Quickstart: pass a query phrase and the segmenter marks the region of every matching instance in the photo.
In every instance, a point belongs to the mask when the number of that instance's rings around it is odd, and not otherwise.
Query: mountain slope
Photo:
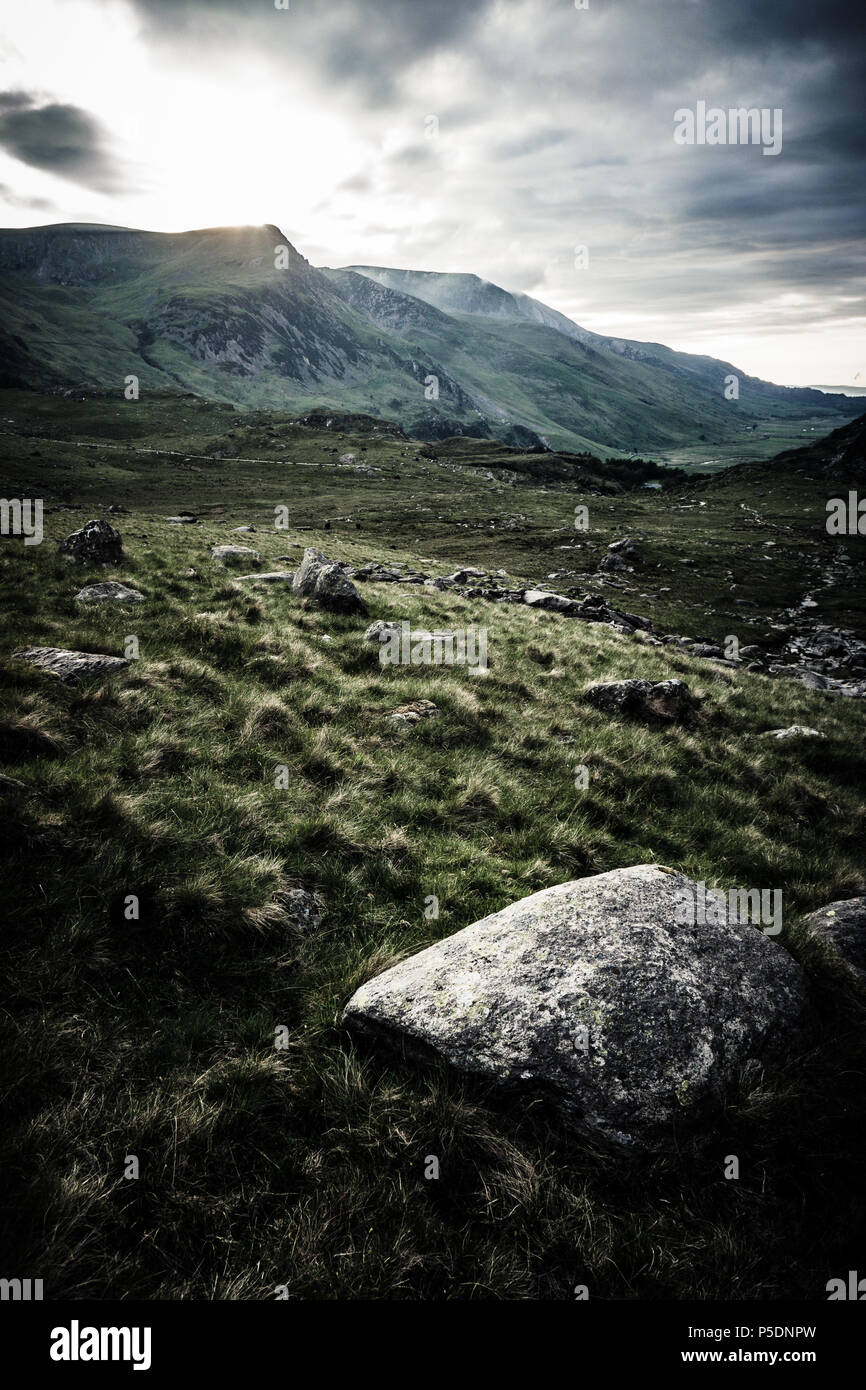
[[[821,394],[816,389],[780,387],[749,376],[729,363],[703,355],[678,352],[663,345],[604,336],[582,327],[566,316],[526,294],[509,292],[472,274],[406,271],[389,268],[357,265],[347,268],[372,280],[384,288],[414,296],[449,314],[519,324],[531,324],[553,329],[571,339],[591,348],[632,361],[649,363],[669,373],[680,374],[695,387],[702,385],[719,395],[725,376],[732,373],[738,375],[741,393],[747,388],[753,405],[760,401],[769,406],[796,403],[810,409],[820,404]]]
[[[85,224],[0,231],[0,382],[15,386],[122,390],[129,374],[139,378],[141,390],[170,388],[237,405],[306,411],[318,407],[370,414],[395,421],[412,434],[429,440],[462,433],[525,446],[541,438],[555,448],[604,454],[661,450],[703,434],[718,441],[740,436],[747,421],[765,417],[796,418],[806,413],[835,425],[857,406],[841,398],[769,386],[741,375],[741,399],[732,407],[721,391],[728,365],[650,345],[622,344],[590,333],[527,296],[514,296],[477,278],[379,270],[317,270],[293,248],[276,226],[221,228],[167,234]]]

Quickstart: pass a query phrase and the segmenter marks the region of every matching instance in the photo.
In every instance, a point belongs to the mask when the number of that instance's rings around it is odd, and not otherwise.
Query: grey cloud
[[[95,190],[106,192],[116,191],[120,183],[119,171],[114,166],[105,148],[105,138],[99,123],[88,112],[74,105],[54,103],[40,106],[24,92],[0,94],[0,146],[23,163],[73,181]]]
[[[133,0],[147,36],[156,41],[187,42],[201,45],[246,41],[277,60],[316,67],[333,81],[362,93],[366,105],[373,109],[396,102],[402,70],[461,41],[493,0],[318,0],[293,0],[289,10],[278,10],[266,0]]]
[[[40,197],[29,197],[19,195],[6,184],[0,184],[0,198],[10,206],[18,208],[24,208],[39,212],[56,211],[56,205],[48,199]]]
[[[510,160],[536,154],[543,150],[559,144],[573,136],[575,132],[565,129],[546,129],[520,138],[504,141],[493,147],[491,157],[498,160]]]

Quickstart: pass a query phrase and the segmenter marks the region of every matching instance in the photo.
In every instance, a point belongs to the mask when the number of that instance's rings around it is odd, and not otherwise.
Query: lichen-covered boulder
[[[380,620],[375,621],[365,632],[362,639],[366,642],[373,642],[379,644],[383,644],[395,638],[399,639],[402,633],[402,622],[394,620]]]
[[[82,565],[104,565],[121,563],[123,557],[122,538],[119,532],[104,520],[93,519],[86,522],[84,526],[59,543],[59,553],[74,563]]]
[[[342,1015],[348,1028],[420,1056],[438,1055],[455,1067],[509,1090],[543,1096],[555,1103],[565,1118],[587,1132],[636,1149],[657,1150],[671,1141],[676,1121],[693,1121],[710,1113],[752,1059],[771,1059],[795,1047],[807,1012],[807,984],[801,968],[781,946],[749,923],[689,921],[686,906],[701,888],[682,875],[653,865],[639,865],[556,886],[529,896],[414,955],[360,986]]]

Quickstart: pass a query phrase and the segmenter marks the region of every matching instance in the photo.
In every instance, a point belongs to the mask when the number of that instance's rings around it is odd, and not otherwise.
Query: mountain
[[[137,376],[141,390],[168,388],[235,405],[309,411],[318,408],[364,413],[396,421],[409,433],[426,440],[461,434],[524,446],[542,442],[556,449],[601,453],[647,453],[703,438],[719,443],[739,437],[759,420],[819,419],[834,424],[857,409],[858,403],[808,390],[777,387],[739,373],[740,400],[724,400],[724,378],[737,369],[712,359],[594,334],[526,295],[514,295],[475,276],[402,271],[366,266],[317,270],[272,225],[162,233],[90,224],[61,224],[0,233],[0,384],[49,389],[123,390],[127,376]]]

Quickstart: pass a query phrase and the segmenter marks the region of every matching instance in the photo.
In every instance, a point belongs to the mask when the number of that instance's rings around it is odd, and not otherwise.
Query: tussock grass
[[[406,587],[364,586],[373,617],[406,617],[416,626],[486,625],[491,664],[485,677],[457,668],[381,668],[361,621],[328,616],[278,584],[249,593],[210,562],[208,549],[226,533],[212,522],[174,530],[134,511],[121,523],[133,540],[126,572],[149,596],[145,606],[79,611],[69,596],[89,576],[71,573],[53,549],[2,542],[7,611],[0,664],[0,768],[39,793],[6,792],[4,975],[4,1251],[8,1268],[45,1278],[48,1297],[268,1299],[283,1284],[294,1298],[569,1298],[581,1282],[598,1298],[822,1298],[825,1281],[861,1258],[863,1007],[798,925],[802,914],[834,898],[864,891],[866,760],[861,707],[741,670],[732,671],[549,614]],[[681,1135],[670,1154],[640,1163],[574,1140],[541,1103],[513,1105],[434,1063],[412,1063],[348,1041],[337,1020],[352,990],[393,962],[532,891],[579,876],[651,860],[715,885],[784,889],[784,946],[803,959],[816,979],[816,1039],[779,1074],[748,1076],[704,1137]],[[681,675],[705,703],[687,726],[610,720],[583,700],[595,680]],[[119,675],[67,688],[9,658],[15,646],[48,643],[118,653],[133,632],[142,657]],[[328,914],[315,937],[288,929],[284,894],[296,885],[321,893]],[[786,744],[759,739],[761,731],[794,722],[822,728],[826,742]],[[441,713],[401,732],[387,717],[399,703],[432,699]],[[302,539],[342,557],[340,540],[313,532]],[[740,1155],[741,1181],[723,1181],[724,1155]],[[287,541],[258,538],[269,566]],[[423,1178],[429,1154],[441,1161],[440,1181]],[[140,1160],[138,1181],[123,1178],[129,1154]],[[52,539],[70,527],[63,516],[49,518]],[[586,791],[574,787],[577,766],[590,769]],[[288,786],[275,786],[276,766],[289,768]],[[423,912],[435,894],[440,917]]]

